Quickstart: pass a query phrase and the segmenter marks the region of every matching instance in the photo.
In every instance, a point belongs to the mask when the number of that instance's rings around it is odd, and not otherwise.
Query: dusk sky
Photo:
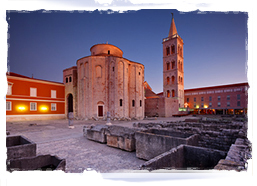
[[[120,48],[123,52],[123,57],[132,61],[142,63],[145,67],[145,79],[156,93],[162,92],[163,87],[162,40],[168,36],[172,16],[170,15],[173,11],[176,26],[178,33],[184,41],[184,81],[185,89],[217,85],[247,82],[247,54],[246,46],[248,38],[248,31],[247,26],[248,16],[247,12],[202,12],[196,11],[185,13],[170,9],[156,9],[145,10],[129,11],[123,13],[119,13],[111,11],[100,11],[96,10],[91,12],[85,11],[71,13],[67,11],[53,11],[50,13],[42,13],[42,11],[32,11],[28,13],[20,13],[13,11],[7,14],[10,38],[8,42],[10,45],[8,52],[9,70],[16,73],[27,76],[42,79],[53,81],[62,82],[62,70],[76,65],[76,61],[81,58],[90,55],[90,49],[93,45],[107,42]]]

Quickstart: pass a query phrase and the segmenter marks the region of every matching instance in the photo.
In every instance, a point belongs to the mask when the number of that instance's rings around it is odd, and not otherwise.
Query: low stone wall
[[[7,136],[6,139],[7,155],[7,159],[15,159],[19,158],[36,156],[36,143],[35,143],[28,139],[23,136]]]
[[[215,167],[215,169],[220,170],[234,170],[239,171],[248,169],[247,168],[247,160],[251,158],[251,143],[246,139],[238,138],[235,143],[236,144],[232,144],[225,159],[220,160],[218,164]]]
[[[137,157],[142,159],[149,160],[155,157],[156,156],[182,144],[197,145],[198,143],[198,136],[197,134],[193,135],[175,132],[164,130],[151,129],[149,130],[148,130],[136,132],[135,139],[136,137],[136,155]]]
[[[180,145],[177,147],[173,148],[170,150],[146,162],[142,165],[141,164],[141,169],[153,170],[160,169],[180,169],[178,170],[187,169],[202,170],[213,169],[213,167],[217,164],[219,160],[225,157],[226,157],[226,152],[222,151],[205,148],[186,145]]]

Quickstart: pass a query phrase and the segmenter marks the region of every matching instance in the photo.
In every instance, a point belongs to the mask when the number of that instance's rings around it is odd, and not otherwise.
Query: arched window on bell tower
[[[175,52],[175,45],[172,45],[171,50],[171,54],[174,54]]]
[[[166,54],[167,56],[170,55],[170,47],[166,47]]]
[[[167,67],[167,68],[165,69],[170,70],[170,62],[168,62],[166,63]]]
[[[167,95],[168,99],[170,96],[170,92],[171,91],[167,90]]]
[[[170,77],[167,77],[167,85],[171,84],[170,83]]]

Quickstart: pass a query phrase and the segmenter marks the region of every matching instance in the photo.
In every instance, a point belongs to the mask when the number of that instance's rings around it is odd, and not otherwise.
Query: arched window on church
[[[167,90],[167,98],[171,97],[170,96],[170,92],[171,91]]]
[[[182,46],[180,49],[180,55],[183,56],[182,50]]]
[[[167,70],[170,70],[170,62],[168,62],[166,63],[167,67]]]
[[[175,76],[172,76],[172,84],[176,83],[175,82]]]
[[[178,53],[180,56],[180,45],[178,45]]]
[[[170,77],[167,77],[167,86],[170,82]]]
[[[175,67],[175,61],[172,61],[172,69],[176,68]]]
[[[175,97],[175,90],[173,88],[172,93],[172,97]]]
[[[172,45],[171,50],[171,54],[174,54],[175,52],[175,47],[176,46]]]
[[[181,80],[180,77],[180,75],[178,79],[179,83],[178,81],[179,85]]]
[[[183,86],[183,78],[181,76],[181,83]]]
[[[170,47],[166,47],[166,55],[170,55]]]

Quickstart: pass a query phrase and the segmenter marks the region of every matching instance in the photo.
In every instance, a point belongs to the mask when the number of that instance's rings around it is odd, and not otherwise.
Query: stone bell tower
[[[171,24],[168,37],[163,39],[163,43],[162,41],[163,47],[163,96],[166,98],[177,99],[179,104],[178,107],[184,107],[184,72],[183,47],[183,43],[184,45],[182,38],[178,35],[174,20],[173,14],[172,12],[172,17]]]

